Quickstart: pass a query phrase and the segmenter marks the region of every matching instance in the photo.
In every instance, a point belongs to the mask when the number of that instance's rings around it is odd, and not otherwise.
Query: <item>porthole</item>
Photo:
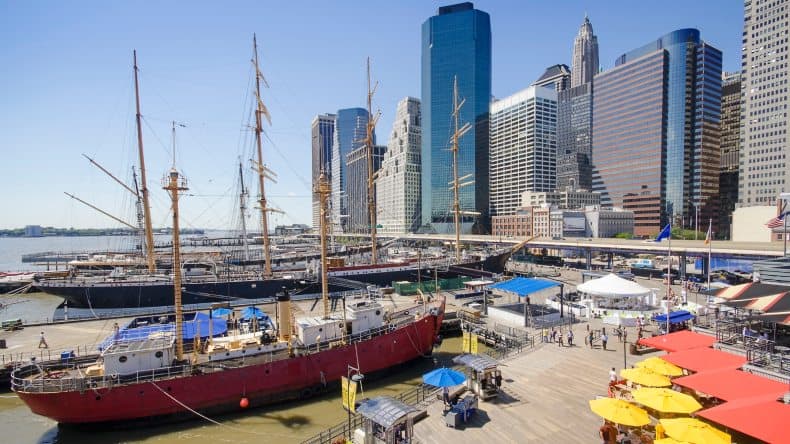
[[[119,362],[123,363],[127,362],[128,358],[125,356],[120,356],[119,358]]]
[[[376,316],[378,316],[382,313],[381,312],[380,310],[376,310],[375,313]]]
[[[157,358],[161,358],[163,357],[163,353],[162,351],[158,351],[155,353],[155,357]]]

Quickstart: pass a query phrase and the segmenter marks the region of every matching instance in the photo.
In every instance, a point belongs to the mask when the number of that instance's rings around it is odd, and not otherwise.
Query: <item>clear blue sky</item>
[[[141,94],[149,188],[153,191],[154,226],[170,226],[169,203],[159,181],[171,164],[169,121],[175,120],[188,125],[177,133],[177,167],[188,176],[192,195],[182,200],[183,226],[222,229],[231,226],[238,158],[250,159],[253,144],[248,125],[252,74],[250,66],[252,34],[257,32],[263,71],[272,87],[263,92],[273,119],[264,144],[266,163],[279,174],[279,183],[266,185],[271,204],[286,211],[274,223],[310,223],[310,123],[314,115],[365,104],[365,57],[372,57],[374,77],[380,82],[375,105],[383,113],[377,131],[380,144],[387,141],[397,101],[406,96],[420,97],[420,25],[444,3],[414,0],[380,2],[291,0],[236,2],[106,2],[5,1],[0,4],[0,210],[0,229],[34,224],[67,227],[109,227],[121,225],[63,195],[65,190],[128,220],[132,220],[131,196],[80,156],[87,153],[120,178],[130,180],[130,168],[137,163],[131,58],[136,47],[141,71]],[[570,63],[573,39],[587,12],[599,41],[601,65],[609,69],[618,55],[678,28],[697,27],[704,39],[723,51],[726,71],[739,70],[743,1],[729,0],[615,1],[477,1],[474,6],[491,14],[493,41],[493,95],[503,97],[530,85],[550,64]],[[253,184],[247,167],[248,183]]]

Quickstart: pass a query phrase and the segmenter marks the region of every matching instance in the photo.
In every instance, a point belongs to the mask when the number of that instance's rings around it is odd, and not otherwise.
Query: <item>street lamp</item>
[[[349,441],[352,437],[351,424],[351,411],[353,407],[351,404],[351,381],[358,383],[364,379],[364,375],[360,371],[358,368],[354,367],[349,364],[347,368],[348,389],[346,392],[346,405],[348,406],[347,411],[348,419],[348,423],[347,428]],[[356,394],[356,387],[354,387],[355,391]],[[352,376],[352,372],[354,373]]]

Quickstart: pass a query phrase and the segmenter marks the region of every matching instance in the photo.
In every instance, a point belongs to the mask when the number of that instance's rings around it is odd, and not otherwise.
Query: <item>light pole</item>
[[[698,225],[699,207],[699,203],[695,201],[694,205],[695,211],[695,222],[694,226],[695,232],[695,240],[698,240]]]
[[[353,407],[351,404],[351,383],[352,381],[357,383],[362,381],[364,379],[364,375],[360,371],[358,368],[354,367],[349,364],[347,367],[347,373],[348,389],[346,393],[346,400],[348,420],[348,437],[350,441],[352,437],[351,424],[351,411]],[[355,394],[356,392],[356,386],[354,386]],[[352,372],[354,373],[352,376]]]

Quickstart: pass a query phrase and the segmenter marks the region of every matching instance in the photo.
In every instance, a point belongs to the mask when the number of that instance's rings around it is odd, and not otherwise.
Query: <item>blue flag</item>
[[[659,242],[663,240],[664,239],[669,238],[671,234],[671,224],[667,224],[663,229],[658,235],[655,240],[655,242]]]

